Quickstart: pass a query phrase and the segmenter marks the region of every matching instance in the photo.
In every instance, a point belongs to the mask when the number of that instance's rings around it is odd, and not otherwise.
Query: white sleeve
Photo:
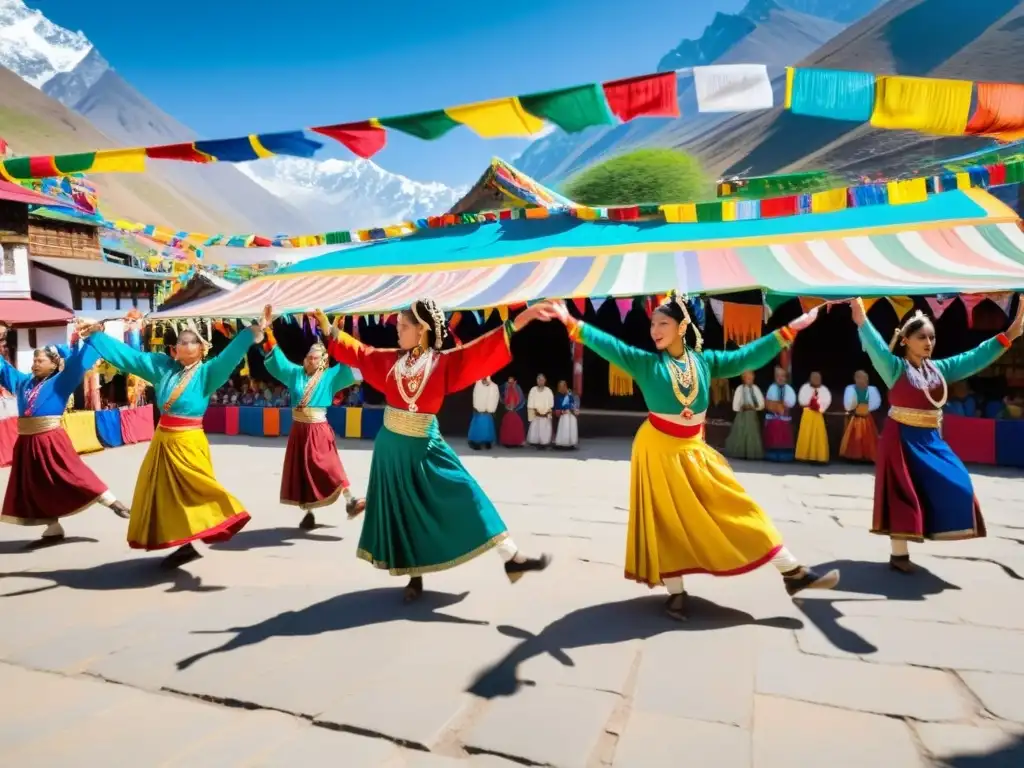
[[[799,389],[798,402],[803,407],[807,407],[810,403],[813,393],[813,389],[809,384],[805,384]]]
[[[739,412],[742,410],[745,387],[742,385],[736,388],[733,399],[733,408],[734,412]]]
[[[784,389],[783,400],[785,407],[792,408],[796,405],[796,395],[792,387],[787,384]]]
[[[881,407],[881,396],[878,387],[870,386],[868,390],[868,401],[869,411],[875,411]]]
[[[474,385],[473,392],[473,405],[474,411],[479,412],[485,410],[485,398],[486,394],[482,385],[479,381]]]
[[[536,387],[532,387],[528,394],[527,408],[530,410],[536,410],[537,408],[538,392]]]
[[[849,412],[856,409],[857,402],[856,385],[848,385],[844,391],[844,410]]]
[[[753,385],[752,389],[754,397],[756,410],[760,411],[764,410],[765,406],[765,399],[761,391],[757,385]]]
[[[819,398],[820,411],[823,413],[829,409],[832,403],[832,396],[830,390],[826,387],[823,386],[819,388],[818,398]]]

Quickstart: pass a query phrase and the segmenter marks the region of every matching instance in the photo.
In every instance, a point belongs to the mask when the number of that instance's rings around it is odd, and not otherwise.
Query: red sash
[[[653,413],[649,413],[648,420],[658,431],[671,436],[679,438],[684,438],[703,437],[705,424],[703,422],[696,425],[685,425],[662,418]]]

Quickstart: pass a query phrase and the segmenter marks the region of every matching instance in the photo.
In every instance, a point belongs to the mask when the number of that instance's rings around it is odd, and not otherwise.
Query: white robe
[[[549,446],[552,440],[552,413],[554,406],[553,390],[546,387],[542,389],[536,386],[530,390],[527,403],[528,417],[530,424],[527,436],[527,442],[532,445]]]
[[[818,396],[819,412],[824,413],[830,408],[832,401],[832,397],[830,392],[826,387],[822,386],[817,389]],[[798,396],[798,401],[801,407],[808,407],[814,394],[815,390],[808,382],[801,387]]]
[[[752,405],[756,411],[763,411],[765,407],[764,397],[759,387],[755,384],[749,387],[742,385],[736,388],[733,398],[733,410],[738,413],[742,411],[744,405]]]
[[[562,448],[574,448],[579,444],[578,429],[578,419],[576,415],[572,410],[561,411],[558,417],[557,427],[555,437],[555,446]],[[575,403],[575,395],[573,398]]]
[[[493,414],[496,412],[499,402],[499,387],[492,382],[487,384],[482,380],[474,384],[473,397],[473,407],[476,412]]]

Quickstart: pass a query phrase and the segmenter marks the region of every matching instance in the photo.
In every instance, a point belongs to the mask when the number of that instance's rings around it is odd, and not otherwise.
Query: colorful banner
[[[677,94],[692,83],[700,112],[737,112],[772,109],[774,99],[765,64],[707,66],[490,100],[429,111],[275,133],[156,146],[107,149],[63,155],[16,157],[0,162],[0,177],[13,181],[86,173],[143,173],[148,159],[201,163],[250,161],[277,155],[311,157],[324,145],[306,135],[306,131],[333,139],[361,158],[369,158],[385,147],[389,129],[424,140],[436,140],[461,125],[485,139],[534,136],[550,123],[570,133],[645,117],[680,118]],[[1024,84],[988,83],[787,67],[785,107],[795,114],[845,121],[868,123],[878,128],[946,135],[984,135],[1007,141],[1024,137]]]

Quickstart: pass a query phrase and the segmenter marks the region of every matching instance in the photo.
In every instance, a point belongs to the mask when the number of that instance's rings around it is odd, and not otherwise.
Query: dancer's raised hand
[[[799,331],[803,330],[815,322],[818,316],[818,306],[810,310],[793,321],[788,325],[792,330]]]
[[[543,301],[529,307],[515,318],[513,325],[516,331],[535,320],[546,322],[556,318],[549,309],[550,302]]]
[[[564,302],[560,300],[546,300],[539,303],[530,308],[537,311],[536,319],[543,321],[557,321],[565,324],[569,323],[572,319]]]
[[[1019,338],[1024,332],[1024,295],[1018,294],[1018,308],[1014,319],[1010,326],[1006,331],[1006,335],[1012,340]]]
[[[863,301],[859,296],[850,300],[850,305],[854,321],[858,327],[863,325],[867,320],[866,310]]]
[[[271,326],[273,322],[273,313],[271,304],[267,304],[264,308],[261,316],[259,320],[259,326],[261,330],[265,330]]]
[[[90,334],[103,329],[103,324],[91,319],[80,317],[75,320],[75,331],[80,339],[86,339]]]
[[[332,327],[330,321],[325,312],[321,309],[317,308],[314,312],[322,336],[329,339],[332,335]]]

